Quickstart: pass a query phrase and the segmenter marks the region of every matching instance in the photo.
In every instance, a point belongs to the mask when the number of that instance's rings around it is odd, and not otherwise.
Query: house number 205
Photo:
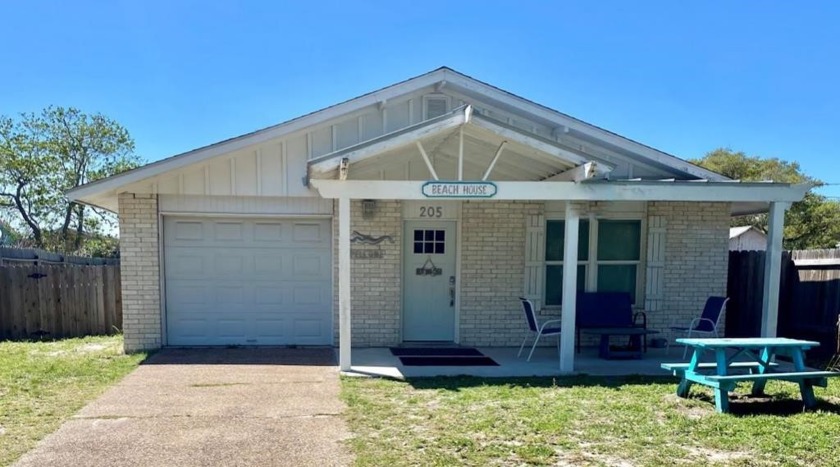
[[[429,218],[441,218],[443,213],[442,212],[442,207],[438,206],[439,207],[429,206],[420,206],[420,217]]]

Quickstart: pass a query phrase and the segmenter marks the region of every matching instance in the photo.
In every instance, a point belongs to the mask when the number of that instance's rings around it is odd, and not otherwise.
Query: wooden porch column
[[[785,213],[791,203],[773,201],[770,205],[769,213],[767,246],[765,262],[761,330],[761,337],[777,337],[778,307],[779,301],[781,264],[783,248],[783,230]]]
[[[351,367],[351,298],[350,265],[350,198],[339,198],[339,240],[338,249],[339,271],[338,283],[339,293],[339,362],[341,371],[349,371]]]
[[[564,246],[563,269],[562,307],[561,318],[560,357],[559,369],[563,373],[570,373],[574,371],[574,353],[576,318],[576,306],[578,254],[579,213],[571,202],[567,202],[565,212],[565,237]]]

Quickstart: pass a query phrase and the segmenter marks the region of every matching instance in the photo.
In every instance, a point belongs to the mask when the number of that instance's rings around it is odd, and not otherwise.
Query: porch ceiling
[[[337,179],[342,158],[349,162],[347,178],[358,180],[428,180],[433,178],[418,146],[422,146],[440,179],[458,179],[459,156],[463,144],[463,180],[477,180],[482,178],[495,159],[495,163],[488,179],[498,181],[540,181],[567,171],[590,161],[591,156],[581,154],[552,142],[477,115],[470,115],[469,110],[457,109],[451,113],[415,126],[409,131],[396,132],[374,141],[367,142],[324,156],[309,163],[309,174],[312,179]],[[606,172],[612,167],[599,160],[600,167]],[[501,156],[495,158],[502,144]]]

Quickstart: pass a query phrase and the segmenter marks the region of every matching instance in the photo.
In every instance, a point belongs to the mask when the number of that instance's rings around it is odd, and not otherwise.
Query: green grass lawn
[[[117,336],[60,340],[53,342],[0,342],[0,465],[10,464],[31,448],[41,439],[58,428],[62,422],[133,369],[145,358],[144,354],[124,355],[122,351],[122,338]]]
[[[740,389],[730,405],[733,414],[716,414],[711,391],[694,386],[691,399],[676,398],[676,378],[615,378],[593,377],[495,379],[469,378],[423,378],[405,382],[388,380],[346,377],[342,379],[342,397],[348,405],[348,421],[355,436],[349,441],[360,465],[668,465],[840,465],[840,381],[830,381],[828,389],[815,391],[821,402],[819,410],[803,413],[797,385],[770,381],[766,387],[770,398],[749,398],[747,386]]]

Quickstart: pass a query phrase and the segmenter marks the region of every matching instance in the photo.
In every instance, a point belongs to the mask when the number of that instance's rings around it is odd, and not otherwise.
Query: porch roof
[[[437,117],[325,155],[309,161],[307,175],[309,179],[334,179],[339,178],[362,179],[378,178],[385,167],[392,167],[416,162],[422,169],[404,178],[423,180],[446,178],[447,167],[454,169],[458,164],[458,178],[471,177],[479,179],[491,177],[495,180],[537,181],[550,179],[589,162],[590,176],[604,176],[613,169],[614,165],[605,160],[523,130],[514,126],[474,113],[471,106],[467,105]]]
[[[741,215],[767,211],[771,202],[799,202],[813,185],[764,182],[745,183],[735,180],[694,179],[690,180],[664,179],[653,180],[637,179],[610,180],[609,175],[614,167],[607,161],[492,119],[473,113],[471,106],[467,105],[440,116],[314,159],[307,163],[307,182],[325,198],[388,199],[427,199],[421,187],[430,180],[493,182],[497,186],[493,199],[508,200],[626,201],[700,201],[733,203],[732,215]],[[384,167],[404,166],[397,177],[387,177]]]

